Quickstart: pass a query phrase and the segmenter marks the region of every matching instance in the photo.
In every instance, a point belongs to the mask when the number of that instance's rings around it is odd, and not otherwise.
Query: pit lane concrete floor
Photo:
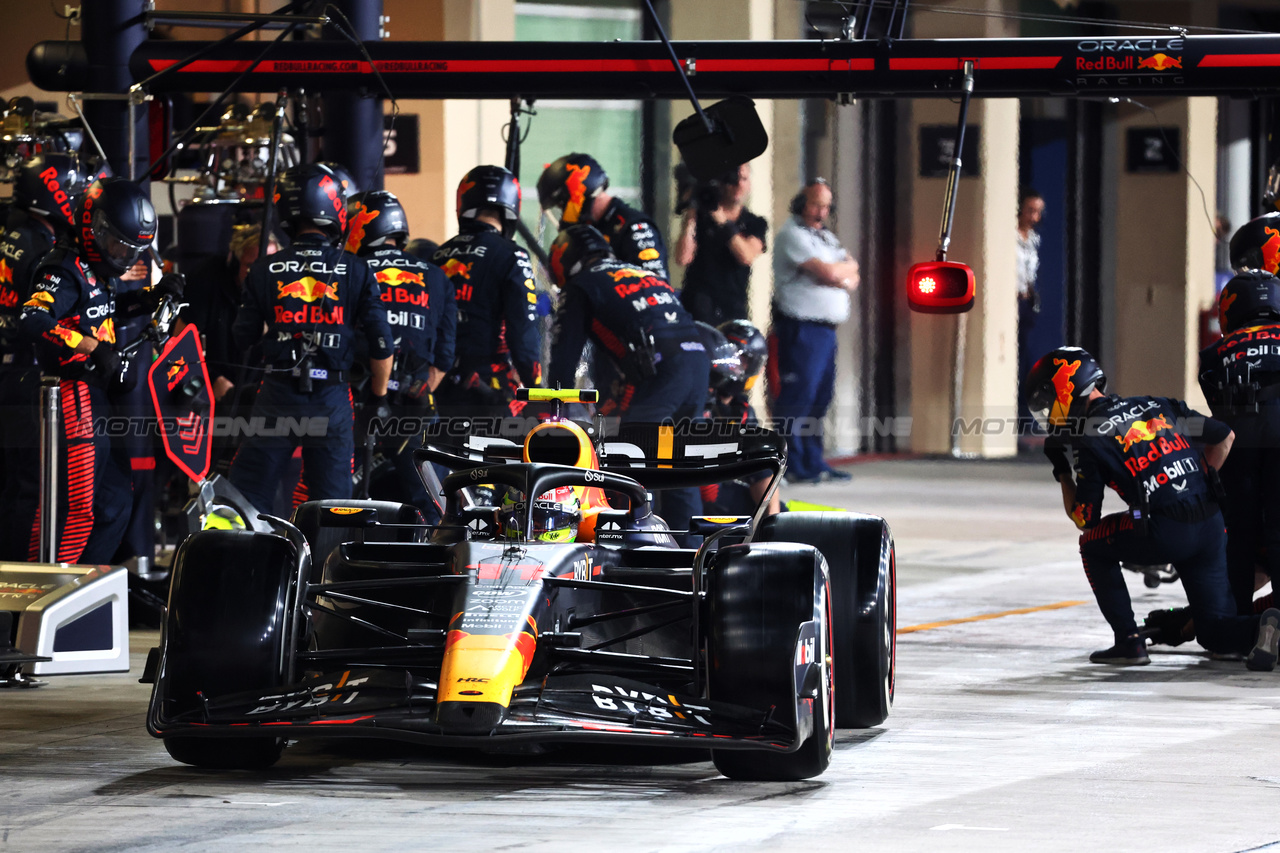
[[[821,778],[794,784],[735,783],[718,776],[710,762],[674,763],[666,755],[630,753],[616,764],[582,752],[537,759],[469,758],[398,746],[293,746],[275,769],[261,774],[204,772],[175,764],[142,727],[148,688],[135,682],[154,631],[134,634],[130,675],[64,678],[38,690],[0,693],[0,851],[239,851],[253,849],[620,851],[752,850],[1221,851],[1280,849],[1280,674],[1251,674],[1239,663],[1209,661],[1194,644],[1156,654],[1147,668],[1119,669],[1089,665],[1086,655],[1110,640],[1078,563],[1073,532],[1044,464],[914,461],[853,465],[854,481],[792,490],[789,497],[884,514],[898,537],[901,627],[1074,601],[1087,603],[901,634],[897,701],[886,726],[870,731],[840,731],[832,768]],[[1182,602],[1180,588],[1148,591],[1135,575],[1130,583],[1138,612]]]

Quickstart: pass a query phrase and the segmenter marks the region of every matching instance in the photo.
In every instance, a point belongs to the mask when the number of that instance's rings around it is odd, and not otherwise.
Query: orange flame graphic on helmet
[[[1221,295],[1219,305],[1219,322],[1222,323],[1231,306],[1238,297],[1237,293],[1224,291]]]
[[[1264,226],[1264,232],[1267,236],[1267,240],[1260,246],[1264,269],[1274,275],[1280,274],[1280,230]]]
[[[1049,417],[1050,423],[1056,426],[1065,424],[1074,394],[1075,388],[1072,378],[1081,366],[1081,360],[1069,362],[1064,359],[1055,358],[1053,362],[1058,368],[1051,380],[1055,390],[1055,401],[1051,409]]]
[[[299,280],[290,283],[278,282],[278,292],[279,298],[293,297],[309,303],[324,299],[339,300],[337,285],[317,280],[309,275]]]
[[[591,170],[590,166],[580,166],[573,164],[566,164],[567,176],[565,185],[568,193],[568,198],[562,218],[562,222],[575,223],[580,220],[582,209],[586,201],[586,186],[585,182]]]
[[[568,247],[568,241],[563,241],[552,246],[550,254],[550,264],[554,280],[559,284],[563,284],[566,279],[566,273],[563,263],[563,257]]]
[[[366,226],[380,215],[381,211],[369,211],[363,203],[357,202],[353,207],[349,223],[348,237],[345,246],[347,252],[356,253],[361,247],[365,238]]]
[[[459,214],[462,212],[462,200],[464,195],[470,190],[476,186],[476,182],[464,180],[458,187],[456,201],[456,209]]]

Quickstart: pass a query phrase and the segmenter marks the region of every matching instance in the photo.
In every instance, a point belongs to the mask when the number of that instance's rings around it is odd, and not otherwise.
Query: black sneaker
[[[1097,663],[1126,666],[1145,665],[1150,664],[1150,659],[1146,649],[1145,640],[1140,637],[1132,637],[1123,640],[1117,641],[1115,645],[1107,649],[1093,652],[1090,656],[1090,662]]]
[[[1259,629],[1256,644],[1249,652],[1245,660],[1247,668],[1254,671],[1272,671],[1276,666],[1280,641],[1280,609],[1269,608],[1261,614]]]
[[[833,468],[828,468],[821,471],[820,478],[825,481],[851,481],[853,476],[850,472]]]

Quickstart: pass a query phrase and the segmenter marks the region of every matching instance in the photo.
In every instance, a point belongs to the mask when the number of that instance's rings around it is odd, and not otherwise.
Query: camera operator
[[[748,288],[752,263],[766,251],[768,226],[764,219],[750,212],[743,203],[750,192],[750,166],[744,163],[733,173],[717,181],[710,181],[692,188],[686,208],[682,197],[683,216],[681,230],[675,249],[676,262],[686,267],[681,301],[696,321],[717,325],[729,320],[748,318]]]

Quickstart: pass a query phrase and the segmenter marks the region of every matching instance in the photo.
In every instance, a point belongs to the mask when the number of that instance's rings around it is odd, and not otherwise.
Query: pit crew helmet
[[[743,371],[742,387],[721,391],[726,394],[738,394],[752,390],[763,371],[768,355],[768,345],[764,335],[757,327],[745,320],[737,319],[722,323],[718,328],[728,341],[737,348]]]
[[[12,198],[14,207],[45,217],[60,233],[74,226],[76,197],[85,187],[86,175],[75,154],[49,152],[37,155],[21,164],[15,171]]]
[[[542,494],[533,504],[532,529],[526,533],[523,529],[527,507],[525,500],[515,500],[509,492],[503,501],[500,523],[502,535],[506,537],[553,543],[570,543],[575,542],[582,517],[581,503],[572,486],[562,486]]]
[[[521,193],[517,178],[507,169],[497,166],[479,166],[468,172],[458,186],[456,204],[457,215],[460,225],[465,220],[475,220],[484,209],[497,210],[503,223],[502,234],[508,238],[520,215]]]
[[[81,255],[96,275],[106,278],[118,277],[131,267],[156,236],[158,219],[150,199],[137,183],[120,178],[96,179],[79,197],[75,211],[75,227],[76,242]]]
[[[425,238],[416,238],[409,241],[404,248],[405,252],[427,262],[432,262],[435,255],[439,250],[439,245],[433,241]]]
[[[1223,335],[1229,334],[1247,325],[1265,322],[1280,322],[1280,279],[1268,272],[1261,270],[1247,270],[1238,274],[1228,281],[1220,293],[1218,304],[1220,325]]]
[[[712,391],[719,395],[732,395],[743,386],[745,373],[738,347],[732,344],[720,330],[699,320],[696,324],[702,343],[711,361],[709,385]]]
[[[319,161],[318,164],[327,167],[337,178],[342,186],[345,193],[348,198],[357,194],[360,190],[354,178],[348,169],[341,164],[334,161]]]
[[[345,231],[348,220],[346,198],[339,177],[326,165],[318,163],[291,167],[284,172],[276,186],[276,200],[282,230],[293,239],[301,227],[317,227],[333,241],[339,240]]]
[[[1092,355],[1080,347],[1060,347],[1046,354],[1033,365],[1027,376],[1028,404],[1031,415],[1042,428],[1051,431],[1069,427],[1078,428],[1085,414],[1090,394],[1095,390],[1105,391],[1106,376]]]
[[[576,223],[593,221],[590,215],[591,202],[609,186],[609,178],[602,166],[591,155],[574,153],[560,158],[548,165],[538,180],[537,187],[540,205],[543,210],[558,208],[562,211],[559,224],[561,229]]]
[[[1232,235],[1229,245],[1230,264],[1237,273],[1249,269],[1265,271],[1272,274],[1280,274],[1280,212],[1271,212],[1251,220],[1243,225]]]
[[[559,233],[551,245],[549,253],[553,281],[559,286],[564,287],[568,280],[579,273],[591,262],[598,259],[615,257],[613,250],[607,239],[595,227],[585,224],[576,224],[566,228]]]
[[[350,197],[348,204],[348,215],[349,227],[347,237],[346,250],[355,253],[384,245],[388,238],[395,238],[401,241],[407,239],[409,230],[405,211],[395,195],[384,190],[359,193]]]

